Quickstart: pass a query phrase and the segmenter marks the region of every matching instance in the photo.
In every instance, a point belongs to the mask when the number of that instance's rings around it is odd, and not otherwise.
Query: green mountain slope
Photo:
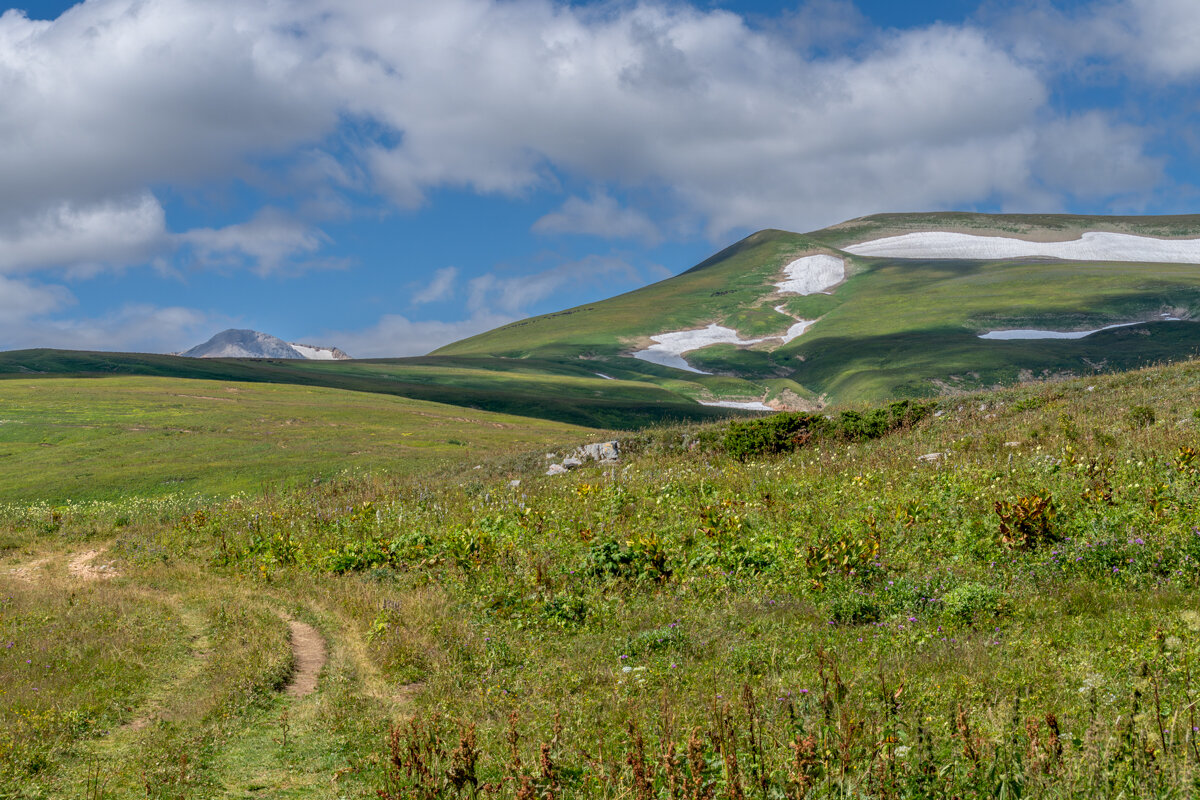
[[[612,299],[522,321],[443,347],[434,355],[547,359],[565,363],[585,359],[604,372],[653,382],[692,397],[753,397],[795,406],[817,396],[844,402],[935,394],[948,388],[980,388],[1035,377],[1124,369],[1187,356],[1200,350],[1200,294],[1200,265],[1066,260],[1046,257],[978,260],[854,256],[841,249],[856,243],[913,232],[940,231],[1044,241],[1068,241],[1092,230],[1161,238],[1200,237],[1200,216],[1148,217],[1102,217],[939,213],[876,215],[802,235],[773,230],[758,232],[681,275]],[[798,318],[817,321],[806,332],[784,345],[778,339],[746,346],[716,344],[685,353],[688,364],[706,376],[650,364],[631,357],[662,333],[701,329],[713,323],[735,330],[742,340],[782,335]],[[804,255],[831,254],[844,259],[847,279],[827,294],[780,295],[775,286],[787,264]],[[985,340],[978,337],[986,331],[1028,328],[1070,331],[1145,322],[1076,339]],[[1181,321],[1158,322],[1165,315]]]

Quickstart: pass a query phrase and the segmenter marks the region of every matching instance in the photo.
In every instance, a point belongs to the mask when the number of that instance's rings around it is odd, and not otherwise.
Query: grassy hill
[[[41,349],[0,352],[0,387],[4,380],[75,377],[152,376],[196,380],[222,380],[330,388],[402,397],[603,429],[632,429],[654,424],[729,416],[730,411],[701,406],[671,391],[671,380],[663,380],[663,386],[627,380],[600,379],[587,364],[530,359],[482,358],[420,358],[338,361],[311,361],[255,359],[198,359],[149,354],[70,351]],[[627,373],[614,369],[614,379]]]
[[[473,796],[582,798],[981,797],[1187,797],[1200,779],[1194,669],[1199,657],[1200,489],[1200,364],[1193,363],[942,399],[918,420],[829,409],[827,418],[778,417],[746,428],[715,422],[625,436],[623,461],[547,478],[484,413],[467,415],[498,436],[479,445],[493,456],[441,474],[347,476],[229,500],[131,495],[102,502],[0,503],[0,785],[13,797],[249,797],[331,798]],[[281,437],[289,418],[308,420],[307,439],[328,403],[372,403],[344,413],[365,429],[338,428],[338,436],[369,438],[373,417],[429,406],[362,394],[222,382],[195,395],[246,394]],[[163,432],[188,408],[215,428],[193,434],[219,447],[228,401],[177,398],[179,381],[116,379]],[[71,387],[100,381],[7,381],[11,407],[72,419]],[[150,485],[160,467],[148,458],[125,473],[130,486]],[[103,436],[121,442],[120,404],[104,414],[119,421]],[[434,445],[452,426],[423,433]],[[558,434],[543,426],[538,450]],[[778,454],[747,452],[748,441]],[[87,427],[64,437],[102,435]],[[296,678],[316,678],[310,693]]]
[[[423,475],[509,449],[524,451],[567,441],[585,442],[595,431],[574,426],[376,394],[306,386],[167,378],[114,377],[91,379],[12,380],[0,382],[0,501],[29,500],[60,502],[167,494],[225,496],[238,492],[257,493],[329,479],[356,470]]]
[[[1200,236],[1200,216],[1152,217],[1087,217],[1052,215],[892,214],[862,218],[803,235],[776,231],[760,231],[683,274],[615,298],[515,323],[441,348],[435,355],[488,355],[562,361],[589,359],[606,371],[622,369],[658,384],[671,374],[690,387],[681,393],[773,397],[787,388],[801,398],[820,396],[842,401],[877,401],[894,396],[930,396],[949,388],[979,388],[1011,383],[1022,377],[1088,373],[1124,369],[1192,355],[1200,349],[1200,327],[1190,321],[1144,325],[1072,340],[986,341],[977,336],[991,329],[1025,328],[1078,329],[1149,319],[1164,312],[1189,320],[1200,312],[1200,269],[1197,265],[1066,261],[1054,259],[961,260],[857,257],[838,249],[853,243],[917,231],[946,231],[1045,240],[1067,240],[1092,230],[1171,238]],[[805,334],[785,345],[715,345],[687,354],[690,365],[716,374],[703,377],[646,365],[628,357],[657,333],[700,328],[714,322],[732,328],[745,339],[781,334],[795,319],[774,309],[780,303],[794,316],[818,320]],[[845,259],[848,278],[830,294],[779,297],[772,286],[786,264],[801,255],[836,254]]]

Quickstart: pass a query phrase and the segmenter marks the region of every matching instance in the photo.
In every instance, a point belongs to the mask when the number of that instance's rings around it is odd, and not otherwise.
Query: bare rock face
[[[243,329],[228,329],[217,334],[207,341],[180,354],[185,357],[208,358],[258,358],[330,360],[351,358],[338,348],[288,343],[272,335],[256,331]]]

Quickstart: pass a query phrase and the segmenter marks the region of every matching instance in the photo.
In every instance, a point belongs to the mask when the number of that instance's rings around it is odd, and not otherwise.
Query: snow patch
[[[610,376],[603,373],[596,372],[592,374],[607,380],[617,380]]]
[[[1109,232],[1086,232],[1079,239],[1062,242],[1036,242],[1013,238],[936,231],[932,232],[916,232],[864,242],[843,248],[847,252],[862,256],[909,258],[972,259],[980,260],[1037,257],[1050,257],[1068,260],[1200,264],[1200,239],[1164,239]]]
[[[721,407],[748,410],[774,411],[776,410],[758,401],[749,402],[727,401],[696,401],[702,405],[713,407]]]
[[[685,353],[711,345],[724,343],[745,346],[765,341],[765,339],[741,339],[736,331],[713,323],[703,329],[662,333],[649,337],[656,343],[645,349],[632,353],[633,357],[648,362],[701,374],[712,374],[690,366],[681,356]]]
[[[774,284],[780,293],[806,295],[824,292],[841,282],[845,279],[845,265],[842,258],[823,254],[802,257],[793,261],[784,267],[785,280]]]
[[[1129,322],[1110,325],[1095,329],[1082,331],[1059,331],[1032,329],[1021,329],[997,330],[982,334],[977,338],[993,340],[1027,340],[1050,339],[1080,339],[1102,331],[1142,324],[1144,322]],[[1176,317],[1163,315],[1160,322],[1182,321]]]
[[[289,343],[291,347],[301,354],[305,359],[320,360],[337,360],[336,356],[331,348],[325,348],[293,343]]]
[[[817,320],[806,320],[795,316],[788,312],[785,305],[774,306],[774,310],[786,316],[791,316],[798,321],[796,324],[792,325],[782,337],[776,337],[782,339],[782,343],[786,344],[803,334]]]

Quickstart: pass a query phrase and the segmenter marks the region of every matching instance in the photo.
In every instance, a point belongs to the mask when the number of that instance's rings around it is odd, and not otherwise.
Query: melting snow
[[[1141,324],[1143,322],[1131,322],[1110,325],[1091,330],[1066,332],[1049,330],[1027,329],[995,330],[981,335],[978,338],[994,340],[1023,340],[1046,339],[1080,339],[1101,331]],[[1176,317],[1163,315],[1161,321],[1181,321]]]
[[[906,258],[934,258],[997,259],[1032,257],[1051,257],[1071,260],[1164,263],[1200,263],[1200,239],[1164,239],[1109,232],[1086,232],[1079,239],[1062,242],[1033,242],[1020,239],[947,232],[916,232],[898,236],[882,238],[845,247],[845,251],[858,255]]]
[[[714,344],[724,343],[745,346],[776,339],[784,345],[802,334],[816,321],[800,319],[789,313],[781,305],[775,307],[775,311],[798,320],[783,335],[753,339],[741,339],[736,331],[713,323],[702,329],[661,333],[650,337],[655,343],[648,348],[632,353],[633,357],[652,363],[700,374],[712,374],[690,366],[683,357],[684,353]],[[841,282],[845,277],[844,259],[828,255],[812,255],[794,260],[784,267],[785,280],[774,284],[780,293],[805,295],[822,292]],[[756,410],[772,410],[760,403],[747,405],[743,404],[709,403],[707,405],[723,405],[736,408],[752,408]]]
[[[750,410],[774,411],[776,410],[758,401],[749,402],[727,401],[696,401],[703,405],[714,407],[721,407]]]
[[[800,258],[790,263],[784,268],[785,280],[774,284],[781,293],[805,295],[824,292],[845,279],[845,267],[843,259],[829,255],[813,255]]]
[[[594,374],[597,376],[607,380],[616,380],[616,379],[603,373],[595,372]]]
[[[304,358],[314,360],[337,360],[331,348],[325,348],[317,347],[301,344],[289,343],[291,347],[301,354]]]
[[[785,334],[781,337],[776,337],[782,339],[782,343],[786,344],[804,333],[807,328],[814,324],[816,320],[806,320],[795,317],[787,311],[785,305],[779,305],[774,308],[777,312],[797,319],[797,323],[791,326]]]
[[[649,362],[702,374],[712,374],[692,367],[681,357],[684,353],[714,344],[725,343],[744,346],[761,342],[765,339],[741,339],[736,331],[713,323],[703,329],[662,333],[650,337],[655,343],[646,349],[633,353],[633,357]]]

